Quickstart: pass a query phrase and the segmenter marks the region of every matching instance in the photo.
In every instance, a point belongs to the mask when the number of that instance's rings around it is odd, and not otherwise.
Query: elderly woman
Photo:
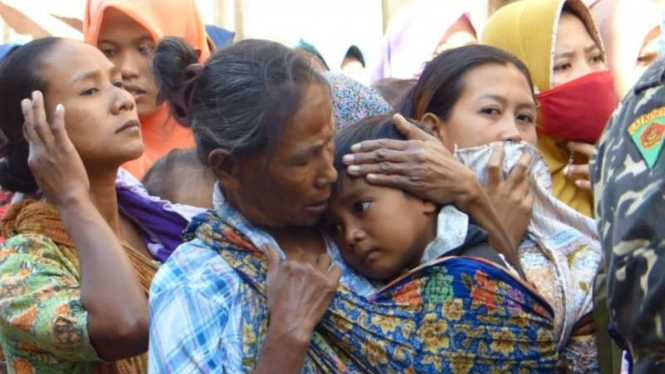
[[[280,44],[255,40],[242,41],[214,56],[203,65],[197,63],[195,51],[180,40],[164,40],[158,46],[153,64],[159,85],[181,123],[192,126],[200,157],[214,172],[219,182],[214,192],[215,209],[196,218],[185,233],[189,241],[181,246],[160,270],[151,289],[151,322],[150,371],[156,373],[207,372],[272,373],[405,372],[488,371],[498,367],[507,372],[554,372],[556,357],[551,308],[526,284],[502,268],[478,260],[442,259],[405,275],[389,285],[373,285],[337,259],[335,243],[316,226],[326,210],[332,187],[338,177],[333,164],[333,105],[328,83],[306,59]]]

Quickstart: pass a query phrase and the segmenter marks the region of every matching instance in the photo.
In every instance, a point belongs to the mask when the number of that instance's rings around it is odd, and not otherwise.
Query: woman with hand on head
[[[0,112],[0,126],[8,141],[2,152],[0,184],[5,190],[26,193],[26,198],[13,205],[2,220],[2,230],[7,239],[0,249],[0,344],[6,356],[9,373],[146,373],[147,364],[148,322],[147,292],[158,265],[159,253],[154,253],[155,246],[164,249],[161,234],[149,229],[149,224],[133,210],[141,199],[130,190],[115,186],[120,166],[141,156],[144,149],[136,105],[130,93],[123,88],[121,71],[96,48],[85,43],[55,38],[35,40],[21,47],[4,61],[0,69],[0,97],[4,98]],[[164,223],[171,213],[161,210]],[[180,216],[182,230],[186,221]]]
[[[568,354],[560,366],[582,372],[598,364],[593,351],[593,335],[588,332],[587,318],[591,310],[591,284],[601,257],[599,244],[594,222],[573,210],[555,198],[551,190],[551,180],[545,164],[534,146],[537,142],[536,125],[536,104],[530,76],[524,64],[512,55],[493,47],[480,45],[464,47],[442,53],[428,64],[403,107],[403,113],[424,123],[437,135],[432,137],[405,121],[400,122],[401,131],[411,140],[405,141],[369,141],[356,144],[354,153],[345,157],[349,173],[356,175],[365,175],[369,183],[402,188],[418,196],[441,203],[452,202],[476,222],[486,222],[488,211],[477,208],[481,199],[470,205],[463,196],[479,196],[477,185],[482,184],[500,221],[506,228],[512,242],[518,244],[517,250],[503,253],[510,263],[518,262],[526,277],[555,310],[555,329],[560,349]],[[582,349],[570,344],[570,335],[589,335]],[[569,354],[581,353],[581,358],[571,363]],[[448,185],[456,185],[457,191],[444,187]],[[443,191],[454,192],[446,196]]]
[[[150,65],[155,46],[163,38],[168,36],[184,38],[199,51],[199,61],[205,61],[210,54],[205,28],[194,0],[171,0],[166,2],[159,0],[87,0],[83,31],[85,41],[96,46],[121,70],[123,86],[134,96],[142,128],[145,151],[143,156],[122,166],[138,178],[142,178],[152,164],[174,148],[193,148],[195,144],[191,130],[178,125],[169,115],[168,108],[158,96],[158,90]]]
[[[214,191],[214,209],[196,218],[185,233],[187,240],[160,269],[151,289],[150,371],[154,373],[211,372],[268,373],[441,372],[499,367],[508,371],[552,373],[556,362],[551,309],[530,287],[504,269],[478,261],[459,261],[416,270],[390,285],[376,285],[356,273],[339,258],[336,244],[320,225],[338,175],[333,165],[335,125],[330,85],[309,60],[284,46],[263,40],[244,40],[216,54],[204,64],[197,63],[195,51],[180,40],[168,39],[158,44],[153,67],[160,87],[182,124],[191,126],[196,135],[198,155],[216,175],[218,182]],[[455,333],[464,330],[473,345],[496,345],[470,352],[466,343],[457,344]]]

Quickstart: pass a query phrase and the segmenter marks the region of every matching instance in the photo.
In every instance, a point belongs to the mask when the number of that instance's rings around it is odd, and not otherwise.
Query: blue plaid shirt
[[[243,332],[239,328],[243,309],[256,307],[251,303],[242,302],[241,278],[216,251],[208,247],[201,240],[193,240],[181,245],[161,268],[154,278],[150,293],[150,331],[149,374],[172,373],[182,374],[197,373],[238,373],[250,371],[242,363]],[[214,200],[215,209],[226,223],[242,233],[259,249],[265,244],[271,244],[281,252],[280,247],[270,235],[255,227],[226,201],[219,188],[215,188]],[[342,270],[341,282],[357,294],[368,295],[374,292],[375,288],[369,281],[353,272],[342,260],[332,241],[327,239],[329,253]]]

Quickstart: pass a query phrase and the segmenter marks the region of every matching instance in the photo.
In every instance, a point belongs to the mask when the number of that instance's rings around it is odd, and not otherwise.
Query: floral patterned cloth
[[[0,249],[0,344],[7,358],[8,374],[142,374],[146,372],[148,358],[144,355],[111,363],[102,362],[91,343],[88,333],[88,314],[81,301],[81,277],[78,256],[55,207],[40,201],[27,199],[14,204],[3,219],[3,231],[8,238]],[[158,266],[140,255],[128,253],[146,292]]]
[[[367,117],[386,114],[393,110],[390,106],[377,91],[340,73],[326,72],[325,77],[331,87],[333,99],[333,116],[338,129],[341,129],[348,125],[353,124]]]
[[[569,339],[575,324],[583,317],[592,312],[592,285],[602,257],[595,221],[577,212],[557,199],[551,192],[551,177],[544,160],[536,149],[524,142],[493,143],[479,147],[456,149],[455,156],[476,172],[482,184],[487,184],[487,166],[496,146],[503,144],[505,151],[503,170],[504,176],[508,175],[523,153],[530,153],[533,159],[530,174],[534,205],[533,216],[527,230],[527,238],[519,245],[518,256],[527,278],[555,310],[555,330],[562,359],[567,356],[569,360],[562,360],[562,371],[573,373],[598,373],[597,355],[595,348],[595,335],[589,336],[586,340],[593,340],[594,344],[579,344],[584,338]],[[583,356],[588,359],[596,359],[595,363],[590,363],[585,360],[569,358]]]
[[[455,257],[436,260],[401,277],[369,297],[362,297],[340,286],[331,305],[314,333],[303,373],[431,373],[435,372],[458,373],[556,373],[557,356],[551,308],[526,285],[498,267],[479,260]],[[195,217],[185,235],[186,239],[199,241],[217,252],[240,276],[243,281],[235,295],[245,307],[239,328],[245,337],[241,352],[242,372],[250,373],[255,365],[267,330],[268,312],[264,294],[266,267],[266,257],[244,236],[226,224],[213,211]]]

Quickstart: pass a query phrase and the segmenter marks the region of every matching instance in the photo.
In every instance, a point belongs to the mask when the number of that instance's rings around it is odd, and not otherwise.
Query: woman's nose
[[[114,86],[114,93],[112,107],[112,111],[114,114],[118,114],[124,111],[130,111],[134,109],[135,105],[135,101],[132,95],[128,92],[123,89]]]

